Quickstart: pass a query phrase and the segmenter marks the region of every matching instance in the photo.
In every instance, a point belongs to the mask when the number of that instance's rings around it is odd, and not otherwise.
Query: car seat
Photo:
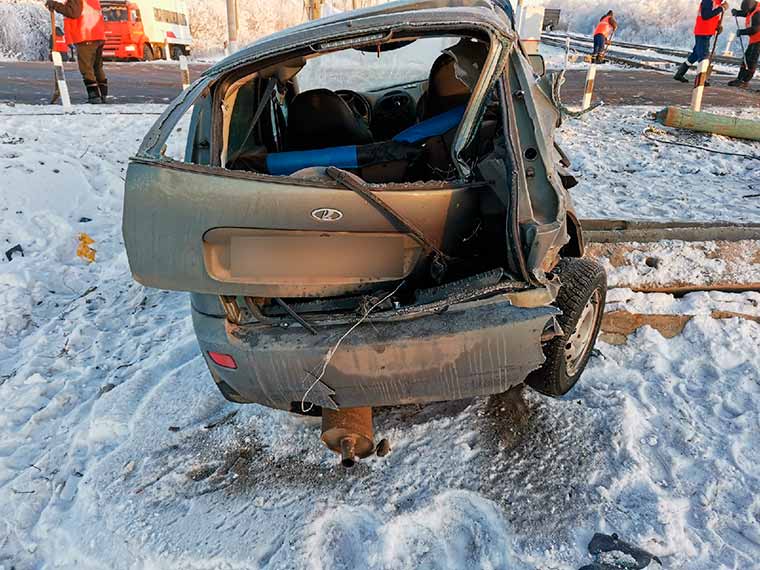
[[[349,145],[360,145],[372,143],[373,137],[366,122],[355,114],[349,106],[337,94],[327,89],[315,89],[300,93],[291,101],[288,111],[287,145],[288,151],[309,150]]]

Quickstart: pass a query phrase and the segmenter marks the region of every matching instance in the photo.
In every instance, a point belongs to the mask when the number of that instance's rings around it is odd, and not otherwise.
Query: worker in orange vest
[[[108,83],[103,67],[103,49],[105,41],[105,25],[99,0],[65,0],[61,2],[54,0],[46,0],[46,6],[49,10],[58,12],[64,16],[64,30],[67,41],[76,45],[78,64],[88,96],[88,103],[105,103],[108,92]]]
[[[760,4],[755,0],[744,0],[740,9],[733,9],[731,14],[737,17],[745,16],[745,28],[738,30],[737,36],[747,36],[749,43],[744,54],[743,62],[737,79],[729,82],[728,85],[745,89],[749,87],[751,81],[754,75],[760,55]]]
[[[716,35],[721,33],[722,29],[720,25],[723,13],[728,9],[728,3],[724,0],[700,0],[694,31],[695,43],[693,50],[686,60],[680,64],[674,76],[675,80],[685,83],[690,82],[685,76],[691,65],[708,58],[710,53],[710,40]]]
[[[613,34],[617,30],[618,25],[614,17],[613,11],[611,10],[601,18],[594,32],[594,48],[592,58],[592,62],[597,63],[603,63],[604,58],[604,54]]]

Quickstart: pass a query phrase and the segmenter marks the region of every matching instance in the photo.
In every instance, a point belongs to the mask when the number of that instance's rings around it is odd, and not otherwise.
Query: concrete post
[[[731,31],[728,36],[727,41],[727,43],[725,49],[723,53],[724,56],[729,56],[733,54],[732,47],[732,45],[736,37],[736,33],[735,31]]]
[[[596,63],[591,63],[587,72],[584,95],[582,106],[582,111],[590,108],[592,100],[596,73]]]
[[[675,107],[669,107],[657,113],[657,121],[667,126],[721,135],[729,137],[756,141],[760,141],[760,121],[693,111]]]
[[[54,50],[51,53],[54,66],[54,72],[58,90],[61,99],[61,103],[65,111],[71,110],[72,107],[69,93],[65,77],[62,59],[60,53]]]
[[[228,39],[227,50],[228,48],[229,53],[235,53],[238,49],[238,21],[237,0],[226,0],[227,17]]]
[[[691,102],[690,110],[699,112],[701,110],[704,88],[709,68],[710,59],[704,59],[699,62],[697,70],[697,75],[695,79]]]
[[[186,55],[180,55],[179,59],[179,63],[181,74],[182,88],[183,92],[190,84],[190,76],[188,63]]]

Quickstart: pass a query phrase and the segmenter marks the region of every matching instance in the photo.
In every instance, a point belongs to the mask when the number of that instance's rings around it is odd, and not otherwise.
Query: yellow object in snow
[[[76,255],[81,258],[86,260],[90,263],[95,262],[96,250],[90,247],[90,246],[96,242],[86,233],[82,233],[78,234],[79,244],[76,251]]]

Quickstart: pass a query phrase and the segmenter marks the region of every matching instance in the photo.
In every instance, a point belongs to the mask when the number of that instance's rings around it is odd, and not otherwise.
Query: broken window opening
[[[391,51],[379,50],[375,54],[366,47],[293,58],[279,65],[254,71],[230,85],[224,96],[222,163],[227,169],[329,182],[324,170],[331,166],[346,170],[372,184],[413,183],[428,181],[454,181],[460,178],[452,159],[452,146],[461,122],[489,55],[489,44],[480,39],[461,35],[389,40],[389,44],[402,46]],[[475,163],[479,156],[470,149],[487,152],[499,116],[488,113],[489,106],[473,141],[468,148],[468,162]],[[382,62],[389,73],[370,73],[378,61]],[[367,91],[356,91],[358,72],[372,79],[358,83]]]

